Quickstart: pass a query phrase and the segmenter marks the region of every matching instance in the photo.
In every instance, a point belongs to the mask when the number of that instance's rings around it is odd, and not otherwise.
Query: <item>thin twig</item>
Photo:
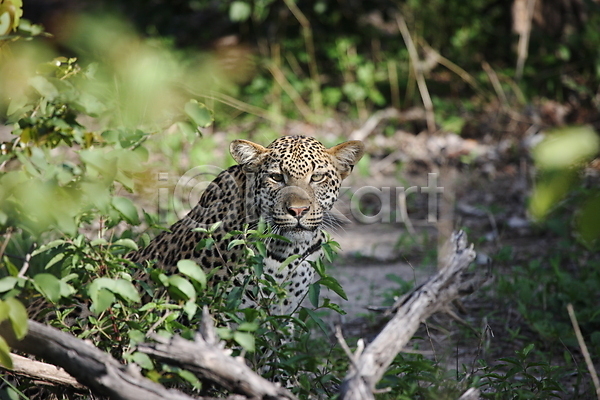
[[[335,330],[335,336],[346,355],[348,357],[354,368],[357,368],[356,361],[356,357],[352,352],[345,339],[343,336],[340,325],[336,325]]]
[[[26,254],[25,259],[23,265],[18,274],[17,277],[23,278],[25,275],[30,265],[30,260],[32,256],[32,252],[30,251]],[[32,250],[33,250],[38,246],[34,243],[31,249]]]
[[[435,117],[433,108],[433,104],[427,88],[417,51],[405,21],[401,15],[396,16],[398,26],[408,50],[412,66],[414,70],[417,83],[426,112],[427,118],[427,124],[429,132],[433,132],[436,131]]]
[[[308,106],[301,97],[300,95],[289,82],[280,68],[273,64],[271,64],[267,67],[277,82],[291,99],[305,119],[309,121],[313,121],[313,114]]]
[[[477,82],[474,77],[465,70],[459,66],[443,56],[438,52],[422,40],[420,40],[421,44],[426,52],[435,54],[436,60],[442,65],[460,77],[464,81],[472,87],[478,94],[483,96],[484,92]]]
[[[600,400],[600,381],[591,358],[583,337],[575,314],[574,309],[570,302],[567,306],[568,313],[571,320],[576,337],[581,350],[585,360],[587,367],[592,379],[596,392],[597,398]]]
[[[13,229],[14,228],[10,227],[7,230],[6,234],[6,238],[1,247],[0,248],[0,258],[1,260],[3,256],[6,248],[10,240],[12,235]]]
[[[211,91],[209,95],[201,94],[197,95],[202,96],[208,99],[215,100],[249,114],[255,115],[262,118],[266,120],[277,121],[268,111],[263,109],[246,103],[232,97],[219,92]]]
[[[392,105],[394,108],[399,109],[400,107],[400,101],[399,82],[396,62],[390,59],[387,64],[388,70],[388,79],[389,77],[391,95]]]
[[[482,66],[488,77],[495,91],[503,106],[508,106],[508,101],[506,95],[503,90],[499,79],[496,73],[486,61],[482,61]]]
[[[164,315],[157,320],[150,328],[146,334],[146,337],[150,337],[150,335],[152,335],[157,327],[161,324],[172,314],[172,310],[167,310]]]
[[[317,114],[322,111],[323,107],[320,85],[321,82],[316,62],[316,56],[312,31],[312,29],[309,21],[293,0],[283,0],[301,25],[308,57],[308,62],[311,79],[312,98],[313,108]]]
[[[523,31],[519,32],[518,51],[518,58],[517,60],[515,77],[516,81],[520,81],[522,77],[525,62],[527,58],[528,54],[528,48],[533,16],[536,0],[527,0],[526,17],[526,22],[523,27]]]

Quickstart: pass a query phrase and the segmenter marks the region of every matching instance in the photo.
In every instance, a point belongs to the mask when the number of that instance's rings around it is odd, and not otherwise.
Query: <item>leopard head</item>
[[[267,147],[245,140],[234,140],[229,148],[234,159],[242,166],[246,176],[247,186],[246,203],[256,209],[258,215],[270,224],[274,232],[292,239],[305,237],[321,229],[338,196],[342,180],[347,177],[364,153],[364,147],[361,141],[348,141],[328,149],[314,138],[301,136],[285,136],[276,140]]]

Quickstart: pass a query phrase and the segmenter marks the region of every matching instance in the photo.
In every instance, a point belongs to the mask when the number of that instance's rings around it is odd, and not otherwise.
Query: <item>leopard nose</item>
[[[308,212],[310,207],[309,206],[291,207],[291,206],[287,208],[289,214],[297,218],[298,218],[304,215]]]

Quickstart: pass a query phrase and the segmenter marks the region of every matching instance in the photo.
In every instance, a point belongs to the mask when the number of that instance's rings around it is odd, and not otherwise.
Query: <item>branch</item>
[[[20,341],[15,338],[10,322],[6,320],[0,324],[0,336],[4,337],[12,348],[44,359],[63,368],[79,382],[100,394],[106,395],[115,400],[189,400],[194,399],[175,390],[166,389],[161,385],[143,377],[133,365],[128,366],[121,364],[109,355],[90,344],[69,334],[29,319],[29,329],[24,339]]]
[[[246,365],[243,360],[230,357],[219,344],[210,314],[205,306],[203,313],[201,332],[191,341],[184,339],[179,336],[173,336],[168,342],[154,334],[153,339],[159,343],[145,343],[138,345],[137,350],[163,362],[183,368],[192,372],[201,378],[210,380],[233,392],[242,394],[251,398],[280,400],[297,399],[294,395],[286,389],[268,381],[257,374]]]
[[[11,353],[10,356],[13,362],[13,369],[8,369],[0,365],[0,367],[15,374],[28,377],[33,379],[47,382],[47,384],[69,386],[78,390],[85,389],[85,387],[77,382],[77,380],[63,370],[53,365],[33,360]]]
[[[445,267],[428,281],[397,301],[391,312],[396,313],[375,339],[360,354],[355,354],[354,361],[340,389],[340,400],[359,400],[374,399],[375,386],[396,356],[413,336],[422,321],[463,293],[470,290],[479,283],[475,284],[465,279],[464,271],[474,259],[476,254],[472,246],[467,247],[467,238],[465,232],[459,231],[452,234],[450,241],[452,251],[446,258]]]

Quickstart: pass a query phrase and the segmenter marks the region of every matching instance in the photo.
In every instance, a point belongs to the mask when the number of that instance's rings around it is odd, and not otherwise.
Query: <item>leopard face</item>
[[[247,141],[239,140],[232,142],[231,153],[245,171],[247,179],[253,182],[246,187],[253,192],[245,198],[252,200],[246,208],[266,221],[273,229],[274,233],[282,235],[292,240],[300,240],[314,236],[315,232],[328,223],[328,214],[337,198],[342,180],[349,174],[355,162],[359,160],[363,153],[362,142],[350,142],[328,149],[315,139],[309,137],[287,136],[276,140],[266,148]]]

